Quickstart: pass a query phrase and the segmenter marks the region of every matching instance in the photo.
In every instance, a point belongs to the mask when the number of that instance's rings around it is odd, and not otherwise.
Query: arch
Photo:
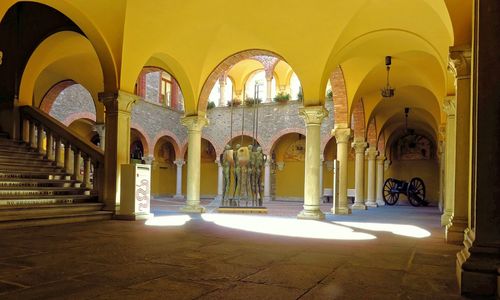
[[[118,86],[118,70],[116,61],[112,51],[109,46],[110,44],[103,35],[101,30],[99,30],[95,24],[82,9],[72,3],[67,1],[51,0],[30,0],[30,2],[34,2],[51,8],[59,12],[67,17],[79,27],[91,43],[99,59],[103,71],[104,87],[104,91],[113,92],[117,90]],[[16,4],[26,2],[18,0],[6,0],[1,2],[0,7],[0,19],[3,19],[7,11]]]
[[[85,119],[90,120],[95,123],[96,122],[96,118],[95,114],[88,112],[83,112],[79,113],[75,113],[70,115],[64,120],[61,122],[65,125],[68,126],[75,121],[81,119]]]
[[[326,160],[328,156],[327,153],[327,149],[328,149],[333,146],[331,145],[337,143],[335,137],[331,136],[326,139],[325,139],[324,146],[322,142],[321,152],[325,160]],[[337,154],[337,150],[335,145],[332,150],[334,154],[333,157],[336,157]]]
[[[85,118],[96,122],[97,118],[96,113],[97,111],[94,100],[86,88],[72,80],[65,80],[53,86],[44,96],[40,104],[40,109],[61,122],[68,127],[74,120]]]
[[[92,140],[96,134],[95,130],[94,132],[95,126],[95,121],[87,118],[84,117],[86,116],[82,116],[82,118],[77,118],[66,124],[64,124],[83,139],[92,142]]]
[[[183,101],[183,97],[182,90],[176,78],[171,74],[165,70],[159,67],[153,66],[145,66],[141,71],[138,76],[136,81],[135,88],[135,94],[141,97],[146,101],[149,101],[155,103],[160,103],[170,108],[180,110],[184,106]],[[147,74],[154,73],[159,71],[158,83],[157,90],[154,92],[157,92],[157,99],[152,99],[145,97],[148,90],[148,86],[146,82],[147,78],[146,79]],[[171,94],[170,99],[170,105],[168,106],[163,103],[163,99],[161,99],[163,80],[171,81],[170,86],[170,90]],[[167,74],[170,78],[169,80],[162,77],[165,75],[163,73]]]
[[[157,52],[155,53],[144,57],[141,64],[127,64],[122,69],[121,88],[132,93],[136,92],[136,83],[144,67],[151,67],[158,68],[170,74],[176,81],[183,95],[184,101],[183,103],[186,116],[195,115],[195,109],[193,101],[188,100],[195,99],[192,85],[184,69],[177,59],[165,52]]]
[[[172,132],[166,129],[162,129],[154,138],[151,144],[154,145],[155,149],[156,149],[156,145],[160,142],[160,139],[165,138],[167,138],[172,144],[174,148],[175,152],[176,159],[182,159],[183,152],[181,150],[181,143],[177,136]]]
[[[148,136],[140,125],[133,123],[132,122],[130,133],[131,131],[131,136],[130,140],[131,144],[133,143],[133,139],[135,138],[140,140],[143,146],[144,150],[143,156],[145,157],[150,155],[150,147],[149,145],[151,144]]]
[[[366,136],[365,132],[365,114],[364,109],[363,100],[361,97],[359,100],[355,101],[355,102],[352,109],[351,126],[355,140],[362,140],[364,141]]]
[[[231,137],[227,137],[222,144],[218,145],[216,150],[217,150],[218,155],[222,154],[222,153],[224,149],[225,145],[231,144],[232,141],[235,146],[238,142],[239,144],[238,139],[241,139],[242,136],[247,139],[253,139],[252,135],[253,136],[252,132],[248,131],[243,131],[243,133],[242,134],[240,130],[236,136]],[[257,144],[261,146],[263,150],[264,153],[266,153],[265,150],[264,145],[259,137],[258,136],[255,140]]]
[[[377,151],[379,151],[379,155],[384,155],[386,147],[385,148],[386,143],[385,136],[384,132],[381,132],[378,137],[377,144]]]
[[[377,134],[376,123],[375,118],[371,118],[369,122],[367,132],[366,140],[368,143],[370,148],[371,147],[377,147]]]
[[[280,138],[288,134],[293,133],[302,134],[300,135],[306,136],[306,133],[304,128],[288,128],[283,130],[282,130],[272,136],[267,144],[263,145],[263,152],[266,154],[270,155],[275,147],[276,143],[278,142]]]
[[[345,128],[348,127],[348,98],[347,91],[344,74],[341,66],[338,66],[332,73],[330,77],[330,81],[332,89],[333,101],[333,115],[334,123],[335,127],[341,127]]]
[[[76,82],[72,80],[65,80],[56,84],[51,88],[47,92],[42,99],[39,106],[40,109],[48,114],[51,110],[53,105],[60,93],[68,87],[69,87],[73,85],[77,83]]]
[[[245,50],[234,54],[228,57],[216,66],[205,81],[199,96],[197,110],[199,114],[204,115],[208,104],[208,98],[210,94],[212,88],[218,79],[222,75],[228,70],[235,64],[242,60],[249,59],[256,56],[268,56],[275,57],[281,60],[285,61],[281,56],[273,52],[267,50],[257,49],[252,49],[250,50]]]

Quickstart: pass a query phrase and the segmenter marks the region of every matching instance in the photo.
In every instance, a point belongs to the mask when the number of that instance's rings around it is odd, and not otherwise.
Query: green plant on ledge
[[[259,104],[263,101],[261,99],[257,98],[258,99],[252,98],[246,98],[245,101],[245,105],[248,107],[250,107],[254,105],[255,104]]]
[[[207,106],[207,109],[212,109],[216,107],[216,104],[212,101],[210,101]]]
[[[330,88],[327,92],[326,97],[327,95],[327,99],[331,101],[332,99],[333,101],[333,92]]]
[[[234,107],[240,106],[241,105],[241,101],[237,99],[233,99],[232,101],[228,101],[227,104],[228,107],[231,107],[233,104],[234,101]]]
[[[303,100],[303,96],[302,89],[301,87],[299,91],[297,94],[297,100],[300,102],[304,101]]]
[[[290,99],[290,94],[286,93],[279,92],[274,98],[274,102],[281,103],[287,103]]]

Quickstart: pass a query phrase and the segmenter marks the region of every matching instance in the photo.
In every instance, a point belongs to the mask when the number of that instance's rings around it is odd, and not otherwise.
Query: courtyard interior
[[[152,201],[155,218],[146,224],[142,221],[131,222],[114,220],[110,221],[3,230],[0,245],[0,299],[460,299],[455,274],[456,254],[461,247],[444,243],[443,231],[440,225],[440,213],[436,207],[414,207],[403,205],[358,211],[348,216],[340,216],[327,213],[325,221],[297,220],[295,216],[301,208],[301,203],[274,201],[266,204],[269,209],[269,215],[235,215],[212,213],[185,216],[177,211],[183,202],[161,198]],[[329,212],[332,204],[322,203],[321,210]],[[204,199],[201,203],[211,210],[210,201]]]

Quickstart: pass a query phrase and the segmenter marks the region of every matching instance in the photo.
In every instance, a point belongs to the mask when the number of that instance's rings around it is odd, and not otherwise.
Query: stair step
[[[10,163],[0,162],[0,170],[18,170],[39,171],[43,171],[43,170],[55,172],[62,172],[62,169],[58,167],[50,165],[26,165],[13,162]]]
[[[41,171],[13,170],[0,170],[0,181],[7,179],[51,179],[62,180],[66,179],[67,180],[71,179],[71,175],[63,172],[55,172]]]
[[[38,159],[33,157],[31,158],[27,157],[29,158],[9,157],[11,158],[4,157],[0,157],[0,164],[18,165],[35,166],[54,166],[54,163],[51,161],[43,159]]]
[[[73,187],[77,188],[81,187],[81,182],[74,180],[64,180],[42,179],[20,178],[0,178],[0,189],[6,187]]]
[[[87,189],[82,188],[64,187],[0,187],[0,198],[6,199],[12,197],[32,197],[45,196],[68,195],[77,195],[88,194],[91,192]]]
[[[26,227],[41,226],[74,223],[93,221],[106,220],[110,220],[112,217],[112,212],[106,211],[94,211],[90,212],[80,213],[67,214],[55,215],[37,216],[29,217],[23,220],[11,221],[0,222],[0,229],[6,229]]]
[[[43,157],[43,154],[36,152],[35,151],[28,148],[24,149],[5,149],[4,147],[0,147],[0,157],[13,157],[11,156],[20,157],[26,157],[30,156],[37,157]]]
[[[74,204],[62,204],[44,205],[40,205],[32,206],[34,205],[24,206],[0,206],[0,222],[5,221],[16,220],[20,220],[27,217],[36,216],[70,214],[95,211],[101,211],[105,204],[99,203],[76,203]]]
[[[5,150],[11,150],[19,152],[35,152],[36,150],[27,146],[28,145],[22,144],[0,144],[0,149]]]
[[[41,196],[35,196],[27,198],[19,197],[8,197],[2,196],[0,199],[0,206],[10,206],[33,205],[38,205],[61,204],[67,204],[87,202],[95,202],[96,197],[91,195],[53,195],[51,196],[43,195]]]

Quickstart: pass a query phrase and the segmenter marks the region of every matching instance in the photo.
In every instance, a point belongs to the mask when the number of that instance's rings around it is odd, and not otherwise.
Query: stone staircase
[[[97,202],[97,196],[91,194],[90,190],[83,187],[80,181],[74,180],[60,167],[55,166],[54,162],[46,159],[39,153],[30,148],[24,142],[11,140],[4,134],[0,132],[0,229],[47,225],[111,219],[113,213],[106,211],[102,211],[103,204]]]

